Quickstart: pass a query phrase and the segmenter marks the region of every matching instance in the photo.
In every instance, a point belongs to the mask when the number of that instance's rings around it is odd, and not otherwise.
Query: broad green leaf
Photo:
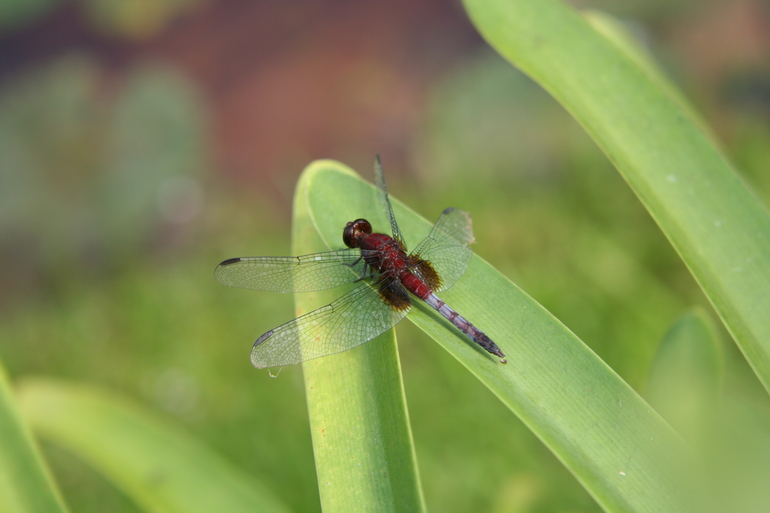
[[[53,513],[67,511],[65,507],[28,430],[19,414],[11,388],[4,370],[0,366],[0,511],[18,513]]]
[[[685,463],[681,439],[623,380],[562,324],[516,286],[476,255],[464,276],[440,297],[492,337],[509,358],[506,366],[476,346],[430,308],[417,301],[408,318],[441,344],[502,400],[553,451],[607,511],[672,512],[693,510],[687,503],[677,465]],[[322,379],[349,379],[350,392],[342,387],[323,389],[327,384],[317,379],[315,361],[304,367],[309,375],[308,390],[315,443],[321,443],[328,434],[326,423],[335,423],[335,445],[327,450],[341,465],[351,459],[350,467],[357,465],[356,455],[376,449],[381,453],[396,433],[383,430],[373,433],[366,446],[347,445],[343,436],[360,428],[359,422],[381,426],[394,412],[376,405],[385,398],[401,400],[401,388],[391,384],[392,390],[375,381],[374,367],[386,364],[384,358],[357,356],[356,352],[381,351],[382,340],[375,340],[347,353],[317,360],[317,365],[334,366]],[[370,220],[375,230],[388,231],[387,223],[372,186],[360,180],[345,166],[327,160],[311,164],[303,176],[297,207],[305,208],[328,248],[340,248],[344,223],[362,216]],[[431,224],[392,198],[397,219],[409,247],[413,247],[429,233]],[[373,361],[369,374],[347,364],[359,358]],[[329,475],[334,475],[334,470],[318,469],[322,495]],[[311,233],[304,220],[297,226],[295,242]],[[387,466],[375,479],[395,479]],[[319,249],[315,244],[300,249]]]
[[[179,428],[119,396],[91,387],[47,379],[34,379],[21,384],[19,395],[24,416],[39,434],[66,448],[89,463],[148,512],[185,513],[224,511],[229,513],[262,511],[267,512],[288,512],[270,492]]]
[[[543,86],[580,122],[625,178],[676,249],[715,308],[766,389],[770,390],[770,278],[770,217],[766,209],[749,190],[718,149],[714,147],[692,119],[648,71],[589,25],[577,12],[554,0],[465,0],[465,5],[473,22],[486,40],[507,59]]]
[[[687,313],[678,319],[665,335],[657,352],[650,374],[645,396],[661,415],[682,434],[697,436],[701,429],[709,423],[719,402],[722,387],[723,361],[715,333],[704,312],[697,310]]]
[[[307,362],[303,365],[309,413],[321,501],[325,512],[358,511],[385,512],[419,512],[425,509],[419,481],[394,334],[392,330],[366,344],[345,352]],[[346,223],[371,212],[373,205],[379,205],[373,190],[362,185],[348,169],[332,162],[320,161],[309,166],[298,183],[294,206],[293,249],[298,255],[342,247],[342,231]],[[300,294],[295,297],[298,315],[330,302],[343,293],[338,289],[309,294]],[[332,191],[326,188],[329,169],[334,173],[345,173],[340,190]],[[324,244],[315,230],[320,226],[326,227],[325,234],[335,233]],[[318,198],[319,181],[327,196]],[[323,206],[317,208],[319,199]]]
[[[631,60],[637,66],[641,69],[658,88],[677,101],[682,109],[696,122],[701,130],[706,132],[710,129],[687,99],[665,74],[653,57],[645,48],[641,47],[636,39],[628,31],[625,26],[613,17],[601,11],[583,11],[582,14],[595,30],[602,34]]]

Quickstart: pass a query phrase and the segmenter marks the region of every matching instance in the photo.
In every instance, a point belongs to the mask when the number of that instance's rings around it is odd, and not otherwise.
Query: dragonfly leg
[[[352,268],[355,266],[363,259],[363,255],[360,255],[356,260],[349,264],[342,264]]]
[[[356,283],[373,276],[373,271],[369,265],[365,265],[363,269],[360,277],[352,283]],[[364,257],[361,255],[354,261],[348,264],[342,264],[348,267],[352,268],[359,264]]]
[[[362,281],[367,278],[372,278],[374,275],[374,271],[372,267],[367,265],[364,268],[360,278],[357,279],[353,282],[356,283]]]

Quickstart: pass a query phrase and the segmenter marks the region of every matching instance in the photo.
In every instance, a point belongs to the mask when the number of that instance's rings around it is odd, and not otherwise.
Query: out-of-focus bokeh
[[[284,369],[277,380],[251,367],[247,354],[255,337],[292,317],[291,296],[223,288],[213,280],[214,265],[230,256],[289,254],[292,188],[303,167],[313,159],[333,157],[370,176],[374,154],[382,155],[391,192],[431,219],[449,205],[472,211],[477,241],[474,249],[554,313],[641,393],[656,349],[667,328],[691,305],[709,306],[679,259],[624,182],[577,124],[546,93],[488,49],[468,21],[460,4],[438,0],[246,2],[235,0],[8,0],[0,3],[0,358],[14,379],[36,374],[64,378],[120,391],[177,420],[241,468],[267,484],[295,511],[320,511],[300,367]],[[406,321],[398,329],[408,402],[426,500],[433,511],[599,511],[589,496],[522,424],[456,362]],[[764,0],[689,0],[641,2],[575,1],[577,8],[603,9],[627,24],[703,114],[743,177],[767,204],[770,196],[770,8]],[[45,444],[45,453],[72,511],[139,511],[129,500],[93,470],[56,446]],[[766,397],[724,332],[729,385],[767,409]]]

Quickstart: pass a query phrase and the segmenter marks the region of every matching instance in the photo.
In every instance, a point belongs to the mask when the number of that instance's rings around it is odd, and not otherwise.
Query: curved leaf
[[[19,394],[24,415],[37,432],[68,449],[100,471],[147,511],[169,513],[174,512],[187,513],[219,511],[235,512],[288,512],[268,490],[242,473],[182,430],[118,396],[95,388],[48,379],[34,379],[22,383]]]
[[[424,512],[424,503],[419,481],[394,334],[392,329],[374,340],[348,351],[303,363],[308,405],[321,502],[325,512],[349,511],[404,512]],[[380,205],[373,189],[368,189],[345,167],[331,161],[318,161],[307,167],[300,180],[295,196],[293,238],[293,249],[296,255],[342,247],[342,230],[347,222],[372,212],[372,207]],[[295,299],[298,315],[330,302],[343,294],[338,288],[330,291],[296,295]],[[320,225],[327,229],[321,233],[334,234],[324,243],[315,231]],[[329,182],[329,169],[335,177],[344,176],[345,180]],[[348,207],[343,209],[329,208],[333,205]]]
[[[770,285],[770,215],[688,114],[649,71],[595,30],[575,11],[554,0],[464,0],[470,17],[485,39],[507,59],[542,85],[581,123],[625,178],[676,249],[714,306],[766,389],[770,390]]]
[[[724,364],[715,332],[705,313],[699,310],[693,310],[681,316],[665,335],[658,349],[650,374],[645,396],[652,405],[681,433],[691,436],[697,436],[705,427],[713,422],[714,413],[718,406],[721,393]]]
[[[408,317],[458,359],[528,425],[537,436],[556,454],[607,511],[677,512],[689,510],[677,465],[685,462],[680,438],[629,386],[572,333],[532,299],[476,255],[464,276],[449,290],[441,294],[442,299],[492,337],[509,358],[505,366],[471,342],[430,308],[418,301]],[[373,187],[357,178],[348,168],[336,162],[320,161],[310,165],[303,179],[307,182],[306,202],[312,221],[329,248],[340,248],[342,228],[346,221],[367,216],[376,231],[387,230],[388,224],[379,208]],[[346,402],[360,408],[359,402],[370,401],[358,391],[358,387],[370,387],[372,396],[396,394],[379,389],[371,374],[350,368],[342,360],[324,378],[340,377],[352,372],[363,384],[354,385],[355,397],[349,398],[345,389],[330,389],[325,396],[315,387],[324,387],[317,380],[308,385],[308,394],[315,394],[314,401]],[[409,247],[414,247],[430,230],[431,224],[391,197],[397,219]],[[387,410],[372,408],[365,417],[350,415],[337,430],[341,435],[364,418],[378,424],[391,413]],[[374,351],[381,342],[376,340],[338,357],[352,358],[355,351]],[[311,403],[315,442],[323,433]],[[330,423],[340,412],[335,407],[326,409],[324,419]],[[369,442],[376,445],[385,443],[379,436]],[[371,357],[373,368],[384,363]],[[334,356],[316,361],[326,365]],[[319,471],[322,493],[324,479]],[[341,440],[338,450],[346,449]],[[349,458],[344,451],[338,458]]]
[[[0,366],[0,511],[23,513],[54,513],[66,511],[58,492],[49,475],[45,465],[40,456],[34,442],[20,416],[4,369]]]

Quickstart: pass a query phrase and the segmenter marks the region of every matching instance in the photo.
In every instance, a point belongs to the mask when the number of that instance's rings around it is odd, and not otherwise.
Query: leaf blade
[[[279,513],[289,511],[258,482],[250,479],[187,433],[175,426],[121,397],[96,388],[50,379],[39,378],[26,380],[20,387],[19,395],[25,417],[38,433],[67,448],[97,469],[148,511],[179,512],[195,513],[219,510],[235,512],[262,511]]]
[[[63,512],[67,510],[53,482],[29,432],[20,415],[4,369],[0,366],[0,510],[24,513]]]
[[[717,411],[722,389],[724,362],[719,346],[717,336],[704,311],[696,309],[684,314],[672,325],[664,336],[659,347],[652,365],[645,395],[648,401],[681,433],[691,439],[697,439],[699,434],[708,426],[713,425],[713,417]]]
[[[709,299],[766,389],[770,390],[770,308],[770,233],[770,217],[767,210],[748,189],[720,152],[680,106],[678,101],[657,84],[654,77],[593,29],[574,11],[555,1],[541,0],[491,1],[465,0],[466,10],[484,38],[502,55],[542,85],[580,122],[621,173],[674,246]]]
[[[360,346],[345,352],[305,362],[303,368],[312,436],[322,507],[327,512],[347,511],[416,512],[424,511],[424,501],[420,485],[394,333],[390,331]],[[293,250],[297,255],[341,247],[342,230],[346,222],[361,216],[330,218],[328,208],[313,208],[319,181],[323,181],[323,172],[331,168],[349,178],[354,174],[349,168],[330,161],[317,161],[308,166],[300,179],[295,197],[293,236]],[[373,190],[362,191],[356,179],[337,183],[332,195],[336,199],[321,198],[322,203],[337,205],[340,197],[346,198],[345,205],[366,213],[365,203],[379,205]],[[331,291],[297,295],[295,299],[298,315],[330,302],[341,295],[339,288]],[[336,234],[323,241],[315,231],[323,226],[323,233]]]
[[[508,356],[509,364],[503,365],[471,342],[429,307],[417,300],[408,317],[452,354],[492,391],[556,454],[607,511],[687,511],[691,509],[682,490],[679,465],[686,456],[680,437],[629,386],[572,333],[531,298],[480,258],[474,255],[467,272],[453,287],[441,294],[442,299],[492,337]],[[376,211],[377,203],[371,201],[373,188],[336,163],[319,161],[308,199],[313,217],[323,239],[333,249],[346,219],[381,216],[378,223],[372,222],[375,231],[387,230],[387,221]],[[390,196],[402,232],[408,241],[417,242],[430,231],[431,224]],[[338,202],[341,192],[352,199],[343,203]]]

